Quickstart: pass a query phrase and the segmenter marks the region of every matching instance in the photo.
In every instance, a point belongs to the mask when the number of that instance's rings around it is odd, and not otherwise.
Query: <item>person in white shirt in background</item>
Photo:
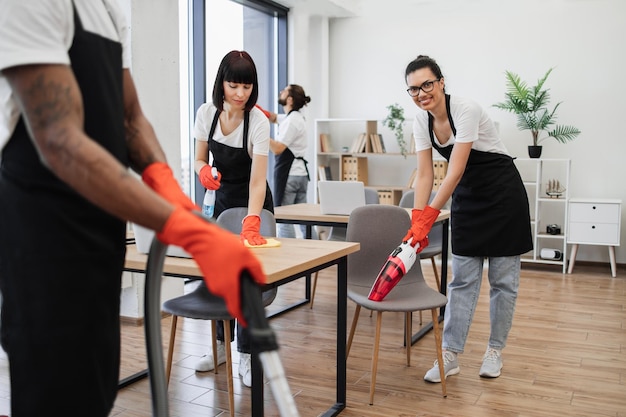
[[[304,157],[308,146],[308,140],[306,126],[306,121],[300,110],[310,102],[311,98],[307,96],[302,86],[295,84],[289,84],[280,92],[278,102],[282,106],[285,113],[281,114],[266,112],[270,121],[278,124],[278,133],[275,140],[270,138],[270,149],[275,155],[274,180],[274,191],[275,205],[279,206],[306,203],[308,186],[310,179],[307,163]],[[296,237],[294,225],[286,224],[278,224],[278,237],[292,238]],[[302,234],[305,235],[305,226],[301,226]]]

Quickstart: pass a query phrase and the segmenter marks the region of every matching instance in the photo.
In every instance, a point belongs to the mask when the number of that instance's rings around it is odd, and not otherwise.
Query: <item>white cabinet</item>
[[[566,231],[568,214],[567,205],[568,199],[571,162],[569,159],[517,158],[515,162],[524,183],[528,196],[530,206],[531,226],[533,238],[533,250],[522,256],[522,262],[562,265],[562,273],[566,273],[567,257],[567,248]],[[549,188],[560,188],[562,193],[548,195]]]
[[[609,199],[595,199],[573,198],[569,200],[569,221],[567,243],[572,244],[568,273],[572,272],[579,245],[581,244],[590,245],[599,245],[608,246],[612,277],[616,277],[615,247],[620,245],[621,200]]]
[[[401,155],[395,137],[390,130],[383,126],[381,121],[377,120],[355,119],[315,119],[315,163],[311,170],[315,185],[322,175],[333,180],[362,180],[366,186],[377,190],[382,204],[398,204],[403,192],[409,189],[408,184],[412,173],[416,166],[415,154]],[[364,136],[371,140],[372,134],[382,138],[383,150],[378,144],[372,145],[371,141],[367,142],[363,149],[354,150],[353,146],[358,138]],[[405,139],[407,144],[411,144],[410,129],[405,128]],[[314,189],[315,202],[317,200],[317,185]]]

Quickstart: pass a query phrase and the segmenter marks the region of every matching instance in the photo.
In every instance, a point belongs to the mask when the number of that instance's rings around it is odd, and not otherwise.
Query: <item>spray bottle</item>
[[[215,190],[211,190],[207,189],[204,196],[202,208],[202,212],[206,217],[211,218],[213,217],[214,210],[216,197]],[[212,167],[211,172],[214,179],[218,179],[218,172],[216,167]]]

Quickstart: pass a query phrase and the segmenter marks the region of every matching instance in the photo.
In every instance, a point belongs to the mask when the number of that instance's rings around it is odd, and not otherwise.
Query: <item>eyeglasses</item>
[[[421,90],[425,92],[426,93],[431,92],[434,88],[434,83],[440,81],[441,79],[442,78],[437,78],[439,79],[425,81],[422,85],[418,87],[416,86],[412,86],[407,89],[408,94],[412,97],[418,96],[420,91]]]

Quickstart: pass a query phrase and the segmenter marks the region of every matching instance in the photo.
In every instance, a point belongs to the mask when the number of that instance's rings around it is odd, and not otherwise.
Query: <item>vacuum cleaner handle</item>
[[[265,314],[265,309],[263,305],[261,289],[253,280],[248,271],[243,271],[241,280],[242,306],[243,313],[248,325],[248,331],[253,354],[257,354],[279,410],[280,416],[285,417],[300,417],[289,387],[282,363],[278,354],[278,344],[275,334],[271,328]]]

